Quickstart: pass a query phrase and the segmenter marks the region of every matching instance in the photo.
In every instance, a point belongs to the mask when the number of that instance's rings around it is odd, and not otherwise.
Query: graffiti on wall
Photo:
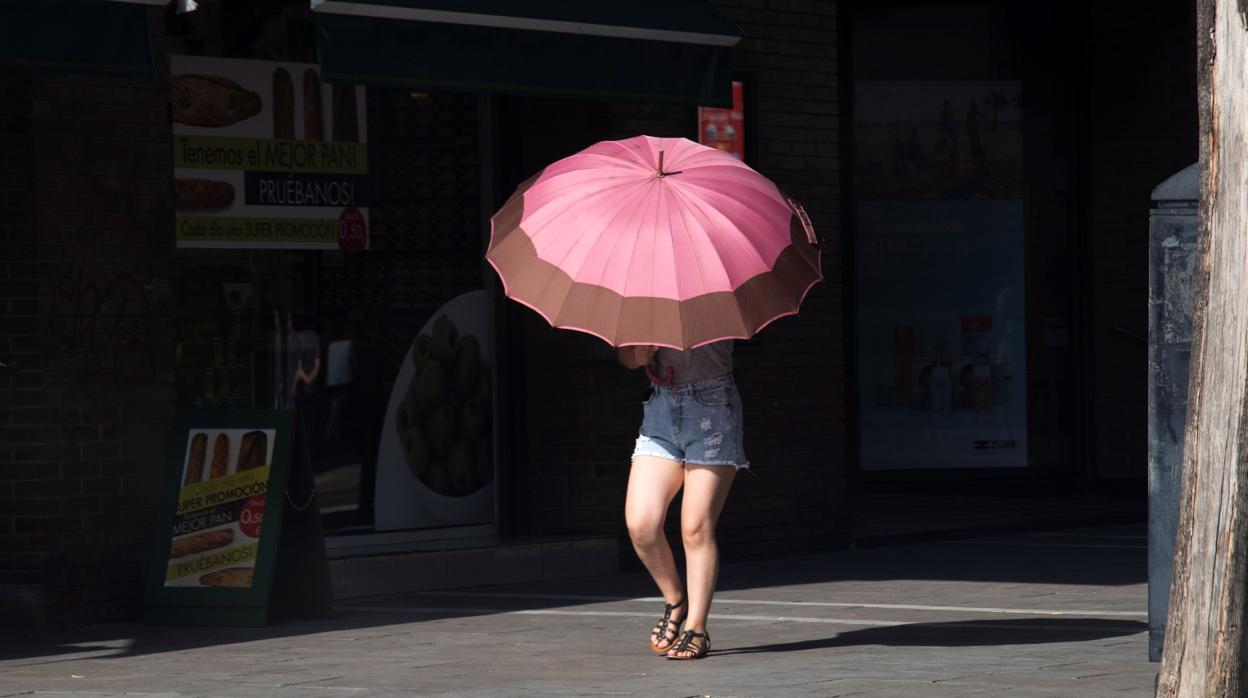
[[[83,267],[75,265],[67,268],[53,283],[49,312],[49,332],[61,349],[72,355],[81,366],[80,379],[104,379],[126,384],[150,383],[156,379],[156,359],[152,327],[153,309],[149,290],[133,275],[127,272],[99,275],[93,274]]]

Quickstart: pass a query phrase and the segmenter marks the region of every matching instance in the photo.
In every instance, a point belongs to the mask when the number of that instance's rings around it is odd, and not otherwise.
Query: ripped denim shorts
[[[651,395],[644,404],[644,417],[632,456],[655,456],[690,465],[731,465],[739,470],[750,467],[743,450],[742,419],[742,403],[731,374],[720,377],[681,385],[662,386],[652,385]]]

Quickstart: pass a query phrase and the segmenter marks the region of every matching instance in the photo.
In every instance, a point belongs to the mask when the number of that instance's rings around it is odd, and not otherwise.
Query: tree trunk
[[[1194,316],[1191,374],[1184,450],[1180,517],[1165,643],[1157,696],[1203,698],[1238,698],[1248,691],[1248,656],[1245,652],[1248,543],[1248,196],[1248,0],[1197,0],[1201,189],[1197,307]]]

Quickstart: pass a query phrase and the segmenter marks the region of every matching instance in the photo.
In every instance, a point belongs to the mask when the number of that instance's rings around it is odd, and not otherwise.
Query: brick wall
[[[790,553],[847,544],[846,451],[839,189],[836,4],[831,2],[764,2],[760,0],[716,0],[715,6],[747,35],[734,51],[733,67],[750,77],[758,105],[747,128],[756,132],[756,160],[751,164],[804,204],[826,245],[824,268],[826,282],[811,292],[799,317],[780,320],[750,343],[737,343],[736,374],[744,402],[746,448],[754,469],[738,477],[720,523],[719,536],[724,557]],[[626,564],[635,564],[623,525],[623,504],[629,459],[639,422],[646,383],[641,373],[624,371],[615,361],[613,352],[598,340],[572,332],[552,331],[531,312],[525,324],[528,383],[528,454],[529,522],[538,531],[590,531],[621,536]],[[620,138],[642,134],[691,137],[692,115],[689,109],[612,104],[608,137]],[[669,530],[675,537],[677,516],[669,517]]]
[[[40,473],[40,469],[26,464],[32,449],[16,440],[32,412],[38,410],[41,400],[39,363],[39,285],[27,271],[38,259],[34,210],[29,201],[34,194],[33,155],[33,124],[31,118],[31,82],[27,74],[0,74],[0,362],[6,365],[0,368],[0,609],[18,603],[41,604],[39,581],[26,571],[40,567],[49,538],[45,536],[18,533],[16,495],[27,487],[19,476]]]
[[[170,131],[166,89],[156,82],[54,74],[35,74],[5,80],[5,109],[26,112],[5,123],[4,139],[26,136],[28,147],[4,148],[5,157],[23,159],[4,183],[5,218],[22,224],[5,228],[3,272],[6,286],[0,353],[13,359],[18,367],[0,377],[3,388],[0,506],[0,563],[7,574],[8,595],[20,594],[24,613],[52,621],[74,623],[134,615],[138,611],[173,400],[171,372],[173,326],[168,273],[172,251],[169,165]]]

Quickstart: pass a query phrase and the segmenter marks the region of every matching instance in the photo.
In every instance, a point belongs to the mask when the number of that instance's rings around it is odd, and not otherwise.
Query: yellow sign
[[[166,581],[172,580],[196,574],[203,574],[221,569],[239,566],[251,567],[256,557],[259,543],[246,544],[221,551],[210,552],[196,557],[175,561],[168,565],[166,576]]]
[[[368,174],[367,143],[352,142],[257,139],[210,136],[176,135],[174,143],[174,162],[176,168],[340,174]]]
[[[251,218],[228,218],[179,216],[176,221],[176,240],[180,246],[192,246],[196,243],[216,243],[279,242],[286,246],[304,244],[328,245],[336,247],[338,243],[338,221],[331,219]]]
[[[179,515],[266,493],[270,470],[269,465],[224,477],[212,479],[183,486],[180,492],[177,511]]]

